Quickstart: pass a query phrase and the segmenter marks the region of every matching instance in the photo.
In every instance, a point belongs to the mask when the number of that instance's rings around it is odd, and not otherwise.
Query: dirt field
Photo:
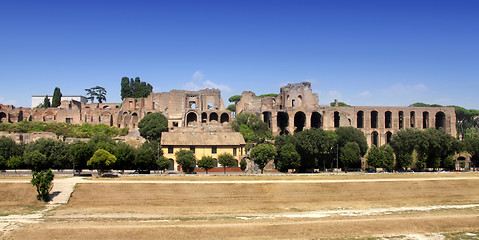
[[[41,209],[45,206],[36,200],[36,192],[30,183],[0,183],[0,215],[21,214]]]
[[[68,204],[59,206],[48,212],[39,222],[23,223],[3,234],[2,239],[30,239],[34,234],[36,239],[148,239],[274,239],[363,238],[415,234],[463,232],[479,232],[479,178],[477,174],[413,174],[395,175],[349,176],[263,176],[237,176],[230,178],[223,176],[212,177],[204,176],[146,177],[122,178],[110,180],[93,180],[78,184]],[[304,181],[288,183],[283,180]],[[322,178],[325,182],[317,181]]]

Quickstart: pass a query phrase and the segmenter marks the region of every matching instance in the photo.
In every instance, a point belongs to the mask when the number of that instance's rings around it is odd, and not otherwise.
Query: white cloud
[[[214,88],[219,89],[223,92],[231,92],[232,90],[230,87],[224,84],[217,84],[210,80],[203,80],[205,79],[205,75],[200,71],[195,71],[193,75],[192,76],[192,81],[187,82],[183,87],[187,90],[195,91],[207,88]]]

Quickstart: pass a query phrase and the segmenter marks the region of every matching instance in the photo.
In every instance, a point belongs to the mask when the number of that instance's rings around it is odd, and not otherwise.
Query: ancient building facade
[[[368,106],[354,106],[346,107],[338,106],[332,107],[319,105],[318,95],[313,93],[309,82],[302,83],[290,84],[281,88],[278,97],[266,97],[260,98],[250,91],[244,91],[241,98],[236,107],[237,113],[250,112],[257,114],[268,124],[272,131],[273,135],[290,134],[312,128],[321,128],[327,130],[333,130],[338,127],[351,126],[361,130],[365,135],[369,145],[373,144],[380,146],[390,142],[393,133],[408,128],[416,128],[423,129],[432,127],[442,129],[453,136],[456,136],[456,120],[455,109],[451,107],[390,107]]]

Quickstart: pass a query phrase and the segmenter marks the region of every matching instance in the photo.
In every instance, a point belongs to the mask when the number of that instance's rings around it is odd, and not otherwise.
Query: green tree
[[[236,105],[234,104],[230,104],[229,106],[228,104],[227,110],[231,111],[232,112],[236,112]]]
[[[42,138],[37,140],[26,145],[25,152],[28,152],[37,150],[41,153],[47,158],[46,165],[42,166],[40,170],[44,170],[50,168],[62,169],[67,168],[71,168],[70,162],[68,158],[68,148],[63,141],[51,139]]]
[[[48,97],[48,95],[45,95],[44,101],[43,104],[43,108],[49,108],[51,106],[50,101]]]
[[[144,117],[140,121],[138,124],[140,135],[145,138],[149,140],[153,140],[158,141],[161,137],[162,132],[164,132],[168,131],[168,121],[166,117],[161,113],[157,112],[159,113],[152,113],[148,114]]]
[[[106,89],[100,86],[96,86],[85,90],[89,100],[93,103],[95,98],[97,99],[99,103],[107,102],[106,101],[106,96],[107,92]]]
[[[242,96],[240,95],[235,95],[231,96],[228,100],[230,102],[234,103],[235,105],[241,100]]]
[[[236,165],[237,163],[232,154],[227,153],[223,153],[218,156],[218,163],[222,165],[224,169],[224,175],[226,172],[226,167],[232,167]]]
[[[32,175],[31,184],[36,187],[37,195],[37,200],[42,200],[47,203],[50,199],[49,193],[53,187],[53,183],[54,175],[51,170],[50,168],[45,174],[43,171],[37,172],[32,172]]]
[[[420,134],[420,130],[413,128],[408,128],[404,130],[401,130],[393,134],[390,144],[393,149],[396,156],[396,168],[401,169],[406,169],[410,167],[413,162],[413,153]]]
[[[390,171],[395,168],[394,167],[395,165],[394,152],[393,148],[388,144],[381,146],[380,149],[382,151],[384,158],[382,167],[388,169],[386,170]]]
[[[11,168],[15,169],[15,174],[16,172],[16,170],[22,166],[23,162],[21,157],[19,156],[11,156],[7,163],[7,165],[10,169]]]
[[[367,153],[368,145],[365,137],[363,132],[360,130],[353,127],[340,127],[335,130],[335,131],[338,136],[338,140],[339,146],[340,148],[344,147],[347,143],[352,142],[356,142],[358,145],[360,149],[360,155],[363,156]]]
[[[160,147],[158,142],[154,141],[148,141],[144,143],[143,143],[141,147],[136,150],[136,154],[134,164],[137,170],[147,170],[156,169],[157,165],[157,161],[159,157],[163,156],[163,152]]]
[[[23,158],[26,165],[33,171],[37,172],[46,169],[48,165],[46,156],[38,151],[39,150],[36,150],[32,151],[26,151],[24,154]]]
[[[240,132],[245,140],[245,141],[250,143],[263,141],[265,139],[272,139],[272,135],[267,124],[258,118],[257,114],[249,113],[241,113],[237,114],[235,120],[232,121],[231,126],[236,132]]]
[[[275,149],[273,145],[266,143],[262,143],[252,149],[250,155],[251,159],[258,165],[261,170],[262,175],[263,173],[264,167],[266,166],[269,161],[275,158],[277,154]]]
[[[351,106],[343,102],[338,102],[338,106],[344,106],[348,107]],[[336,102],[331,102],[330,105],[332,107],[334,107],[336,104]]]
[[[3,161],[0,161],[0,169],[5,169],[8,160],[13,156],[20,156],[24,153],[20,145],[16,144],[15,141],[8,137],[3,136],[1,137],[0,138],[0,156],[2,156]]]
[[[466,151],[471,154],[471,159],[475,164],[476,167],[478,162],[479,164],[479,138],[466,138],[464,142]]]
[[[128,77],[123,77],[121,80],[121,95],[122,99],[127,98],[145,98],[153,91],[153,87],[148,83],[141,81],[139,77],[134,78],[136,79],[131,78],[129,81]]]
[[[177,163],[180,165],[181,165],[182,169],[185,173],[188,172],[192,172],[194,169],[196,164],[195,161],[195,157],[193,152],[189,150],[181,150],[175,153]]]
[[[170,160],[163,156],[160,156],[157,160],[156,162],[159,170],[163,171],[164,172],[170,165]]]
[[[61,99],[62,95],[60,89],[61,88],[55,87],[52,99],[52,103],[51,106],[53,107],[57,107],[61,105]]]
[[[203,156],[198,162],[198,167],[205,170],[206,172],[206,174],[208,174],[208,170],[213,168],[214,166],[214,159],[210,156]]]
[[[80,141],[76,141],[76,142],[70,144],[69,146],[68,155],[69,157],[74,170],[79,170],[81,173],[82,169],[83,169],[87,168],[87,161],[93,156],[94,152],[91,145],[85,142]]]
[[[360,161],[361,153],[359,146],[356,142],[348,142],[340,151],[340,159],[344,168],[346,172],[350,165],[359,161]]]
[[[294,145],[292,143],[288,143],[288,144],[281,146],[278,152],[278,159],[277,166],[279,171],[286,172],[290,169],[299,169],[301,165],[301,160],[300,156],[297,152]]]
[[[379,168],[383,167],[385,157],[383,152],[381,149],[374,145],[372,145],[368,152],[366,157],[368,166],[374,168]]]
[[[274,93],[270,93],[268,94],[263,94],[258,96],[259,98],[270,97],[276,97],[279,95]]]
[[[240,162],[240,167],[242,171],[245,171],[247,167],[247,163],[245,158],[243,158]]]
[[[117,159],[115,163],[115,169],[121,170],[122,174],[123,173],[125,169],[129,169],[133,168],[133,163],[135,160],[135,150],[129,145],[125,143],[121,142],[119,142],[115,147],[113,153]]]
[[[116,157],[112,154],[107,151],[102,149],[98,149],[90,159],[87,163],[87,165],[98,170],[99,176],[102,176],[105,169],[107,169],[116,162]]]

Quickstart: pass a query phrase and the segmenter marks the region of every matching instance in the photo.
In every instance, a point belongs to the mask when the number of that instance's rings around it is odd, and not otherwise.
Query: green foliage
[[[23,165],[23,161],[21,156],[11,156],[9,160],[7,162],[7,166],[12,169],[15,169],[15,173],[17,168],[18,169]]]
[[[32,122],[28,121],[22,121],[16,124],[10,123],[0,123],[0,131],[20,133],[45,132],[52,132],[59,136],[78,138],[89,138],[94,135],[99,134],[105,134],[111,137],[118,136],[125,136],[128,132],[129,128],[124,128],[120,129],[114,126],[108,126],[104,124],[92,125],[88,123],[79,124],[59,123]]]
[[[245,171],[247,167],[247,163],[245,158],[243,158],[240,162],[240,167],[242,171]]]
[[[24,153],[20,145],[16,144],[12,139],[8,137],[3,136],[1,137],[0,138],[0,156],[2,157],[0,163],[0,169],[5,169],[6,164],[9,159],[13,156],[20,156]]]
[[[68,149],[66,145],[63,141],[51,139],[42,138],[37,140],[26,145],[25,152],[29,152],[38,151],[46,157],[46,165],[41,165],[42,168],[38,170],[44,170],[50,168],[55,168],[60,169],[65,167],[69,167],[70,162],[68,158]]]
[[[195,163],[195,157],[193,152],[189,150],[181,150],[175,153],[177,163],[181,165],[183,171],[186,172],[190,172],[194,170],[196,164]]]
[[[43,108],[47,108],[51,107],[50,101],[47,95],[45,95],[44,101],[42,106]]]
[[[208,174],[208,170],[213,168],[214,166],[214,159],[210,156],[203,156],[198,162],[198,167],[205,170],[206,172],[206,174]]]
[[[148,83],[141,81],[139,77],[129,79],[128,77],[123,77],[121,80],[121,97],[122,99],[127,98],[145,98],[153,91],[153,87]]]
[[[359,146],[356,142],[347,142],[344,147],[341,148],[340,153],[340,159],[345,170],[347,171],[347,170],[352,164],[360,161],[361,154]]]
[[[1,154],[0,157],[0,168],[5,169],[6,164],[7,166],[7,161]]]
[[[250,155],[251,159],[258,165],[261,170],[261,173],[263,173],[264,168],[270,160],[272,160],[276,157],[277,153],[273,145],[266,143],[262,143],[252,149]]]
[[[57,107],[61,105],[61,99],[62,95],[60,89],[61,88],[55,87],[52,99],[52,103],[51,106],[53,107]]]
[[[98,170],[99,175],[102,176],[105,169],[109,168],[112,165],[116,162],[116,157],[112,154],[107,151],[102,149],[98,149],[90,159],[87,163],[87,166],[89,166]]]
[[[157,112],[159,113],[153,113],[147,114],[143,119],[142,118],[138,124],[140,135],[145,138],[150,140],[154,140],[156,141],[160,139],[161,137],[161,133],[167,131],[168,129],[168,121],[166,117],[161,113]]]
[[[70,159],[72,165],[75,170],[80,170],[87,168],[86,164],[89,159],[93,156],[94,152],[93,147],[92,145],[85,142],[80,141],[76,141],[76,142],[70,144],[68,150],[69,155]]]
[[[338,137],[338,141],[339,145],[340,148],[344,147],[347,143],[352,142],[353,142],[357,143],[360,149],[360,153],[362,157],[363,156],[367,153],[368,145],[366,139],[363,132],[360,130],[353,127],[340,127],[335,130],[335,131]]]
[[[290,169],[299,169],[301,165],[301,158],[299,154],[297,152],[293,143],[287,143],[279,148],[278,155],[278,159],[277,166],[279,171],[286,172]]]
[[[343,106],[348,107],[351,106],[343,102],[338,102],[338,106]],[[335,102],[331,102],[330,105],[332,107],[334,107],[336,103]]]
[[[372,145],[368,152],[367,156],[366,157],[367,161],[367,165],[370,167],[377,168],[381,168],[384,164],[384,160],[385,158],[383,153],[381,149],[374,145]]]
[[[229,106],[228,104],[227,110],[231,111],[232,112],[236,112],[236,105],[234,104],[230,104]]]
[[[134,164],[137,170],[148,170],[155,169],[157,166],[157,161],[161,155],[162,156],[163,156],[163,152],[159,146],[159,142],[153,141],[148,141],[144,143],[143,143],[141,147],[137,149]]]
[[[231,126],[236,132],[240,132],[243,136],[246,142],[251,143],[255,142],[256,143],[263,141],[265,139],[271,139],[273,138],[267,124],[259,119],[258,116],[252,113],[241,113],[236,115],[235,121],[232,121]]]
[[[242,96],[240,95],[235,95],[231,96],[228,100],[229,102],[233,102],[235,105],[241,100]]]
[[[89,89],[85,89],[86,93],[88,99],[93,103],[95,98],[97,99],[99,103],[107,102],[106,101],[106,96],[107,92],[106,89],[100,86],[96,86]]]
[[[29,151],[24,153],[23,158],[26,165],[33,171],[40,171],[47,168],[48,164],[47,159],[47,157],[38,150],[33,150],[35,151]]]
[[[382,167],[388,169],[389,171],[393,170],[395,165],[394,152],[393,148],[388,144],[381,146],[380,149],[382,152],[384,156],[383,164]]]
[[[122,170],[126,169],[130,169],[133,167],[132,165],[135,159],[135,149],[125,143],[121,142],[117,143],[114,149],[113,153],[117,159],[115,163],[115,169]]]
[[[170,164],[170,160],[163,156],[160,156],[156,161],[156,163],[158,167],[158,169],[163,171],[167,169],[168,169],[168,168]]]
[[[232,167],[236,165],[237,163],[232,154],[227,153],[223,153],[218,156],[218,163],[222,165],[224,169],[224,173],[226,173],[226,167]]]
[[[393,134],[390,144],[393,149],[396,156],[396,168],[403,169],[410,167],[413,161],[413,157],[412,155],[416,146],[417,139],[418,139],[420,134],[420,130],[413,128],[407,128],[407,129],[399,131]]]
[[[465,150],[471,154],[471,160],[478,164],[479,160],[479,138],[467,138],[469,139],[465,139],[464,143],[465,147]]]
[[[270,97],[276,97],[279,95],[274,93],[270,93],[268,94],[263,94],[258,96],[259,98]]]
[[[53,187],[53,183],[54,175],[51,170],[50,168],[45,174],[43,171],[37,172],[32,172],[32,175],[31,184],[36,187],[37,195],[37,200],[44,200],[42,201],[47,202],[50,200],[49,193]]]

